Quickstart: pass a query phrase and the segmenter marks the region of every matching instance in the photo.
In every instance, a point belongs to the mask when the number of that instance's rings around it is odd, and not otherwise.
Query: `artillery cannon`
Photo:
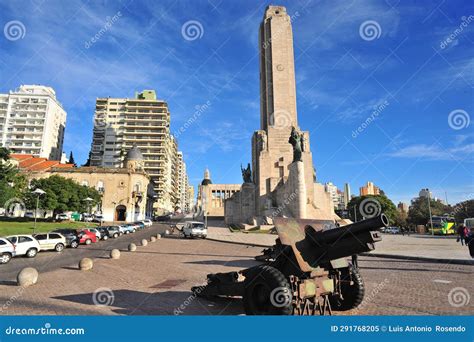
[[[347,310],[355,308],[362,302],[364,294],[364,284],[356,266],[348,262],[347,257],[374,250],[376,242],[381,241],[380,228],[389,226],[388,218],[383,214],[376,217],[338,228],[334,221],[298,219],[275,218],[274,222],[278,237],[274,246],[264,251],[264,255],[256,258],[265,263],[237,272],[208,274],[206,285],[193,287],[192,291],[197,296],[208,298],[219,297],[242,297],[245,313],[249,315],[300,315],[331,314],[333,310]]]

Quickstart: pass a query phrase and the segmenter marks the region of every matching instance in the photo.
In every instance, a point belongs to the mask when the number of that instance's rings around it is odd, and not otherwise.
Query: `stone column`
[[[307,218],[307,198],[305,178],[304,162],[292,162],[289,167],[289,175],[287,192],[288,194],[288,198],[294,217],[300,219]]]

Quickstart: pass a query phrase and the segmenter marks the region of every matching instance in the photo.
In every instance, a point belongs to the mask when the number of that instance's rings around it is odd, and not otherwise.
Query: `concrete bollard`
[[[130,243],[128,247],[128,251],[132,252],[136,251],[137,247],[134,243]]]
[[[119,259],[120,257],[120,250],[116,249],[112,249],[110,253],[110,258],[113,259]]]
[[[28,267],[23,269],[18,273],[17,278],[17,284],[18,286],[27,287],[36,284],[39,276],[38,272],[35,268],[29,267]]]
[[[169,230],[165,230],[165,235],[170,235],[170,231]]]
[[[156,238],[159,239],[161,239],[161,234],[157,234]]]
[[[156,240],[157,240],[155,236],[151,236],[150,239],[151,242],[156,242]]]
[[[79,265],[79,269],[83,271],[91,270],[93,267],[93,263],[92,259],[88,258],[84,258],[80,260]]]
[[[141,244],[143,246],[147,246],[148,242],[146,239],[142,239]]]

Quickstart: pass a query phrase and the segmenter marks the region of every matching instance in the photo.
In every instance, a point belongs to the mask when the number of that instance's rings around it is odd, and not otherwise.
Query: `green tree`
[[[56,175],[47,178],[32,180],[30,192],[25,196],[27,207],[32,208],[36,206],[37,196],[32,193],[35,189],[39,188],[46,192],[43,196],[40,196],[39,205],[40,208],[49,210],[53,210],[53,216],[66,211],[88,212],[88,203],[84,200],[88,197],[92,198],[93,202],[89,204],[93,206],[99,203],[101,199],[101,194],[93,188],[81,185],[72,180]]]
[[[23,199],[23,194],[27,188],[27,180],[25,176],[19,172],[18,168],[13,165],[9,163],[10,157],[10,151],[6,148],[0,146],[0,207],[3,207],[5,203],[9,200],[13,198]]]
[[[389,219],[391,224],[395,224],[400,221],[400,217],[396,207],[394,203],[384,195],[367,195],[352,198],[348,205],[349,216],[352,221],[359,221],[365,218],[372,217],[381,213],[384,213]]]
[[[424,197],[418,197],[412,201],[408,214],[408,223],[415,225],[425,225],[429,220],[429,214],[428,199]],[[442,215],[451,211],[450,207],[438,201],[431,199],[430,202],[431,212],[432,216]]]
[[[74,167],[77,167],[76,163],[74,159],[73,153],[71,150],[69,157],[68,163],[69,163],[74,165]]]
[[[464,201],[456,204],[453,208],[453,213],[455,217],[457,223],[461,223],[464,222],[464,219],[469,218],[473,218],[474,216],[474,200],[472,199],[470,200]]]

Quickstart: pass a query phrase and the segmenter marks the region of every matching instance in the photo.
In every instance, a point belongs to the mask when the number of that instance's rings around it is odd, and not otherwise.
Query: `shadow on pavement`
[[[82,304],[102,307],[109,306],[111,311],[117,314],[128,315],[237,315],[243,313],[241,300],[236,298],[230,299],[223,299],[209,300],[196,297],[189,291],[168,291],[151,293],[128,290],[116,290],[116,291],[80,294],[54,297],[51,298]]]
[[[219,265],[232,267],[236,267],[247,268],[255,266],[262,264],[254,260],[245,259],[241,259],[239,260],[231,260],[227,261],[223,260],[207,260],[195,261],[183,262],[186,264],[191,264],[210,265]]]

